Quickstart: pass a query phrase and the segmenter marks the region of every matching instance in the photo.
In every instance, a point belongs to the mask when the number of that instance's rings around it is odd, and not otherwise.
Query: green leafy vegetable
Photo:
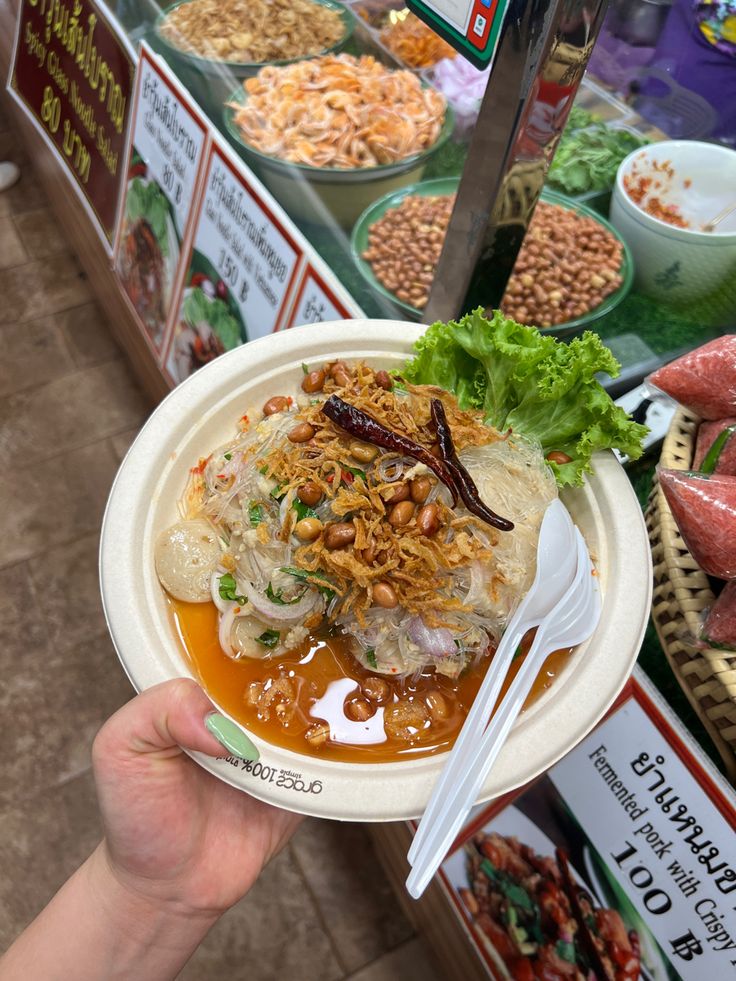
[[[169,249],[167,220],[170,214],[170,205],[161,188],[154,182],[145,182],[139,177],[135,177],[130,183],[126,200],[126,215],[131,222],[141,219],[145,220],[153,231],[163,257],[168,257]]]
[[[222,599],[243,604],[246,602],[246,598],[237,594],[236,590],[237,588],[236,580],[232,574],[226,573],[219,578],[219,594]]]
[[[251,501],[249,504],[248,511],[249,519],[251,526],[255,527],[263,521],[263,511],[261,506],[257,502]]]
[[[257,642],[268,648],[273,648],[278,644],[280,637],[279,631],[272,629],[268,629],[256,638]]]
[[[297,596],[290,600],[283,599],[283,590],[281,589],[274,590],[271,583],[269,582],[265,591],[266,597],[272,602],[278,605],[292,605],[298,602],[304,595],[306,589],[301,591]]]
[[[374,648],[364,651],[366,659],[370,665],[374,670],[377,669],[377,662]]]
[[[620,369],[617,361],[595,333],[587,331],[567,344],[508,319],[497,310],[489,321],[480,308],[455,322],[433,324],[415,344],[417,356],[404,367],[403,374],[410,382],[438,385],[455,393],[462,408],[473,407],[482,410],[488,422],[502,432],[510,430],[539,441],[545,455],[556,450],[570,456],[570,463],[549,463],[560,486],[582,484],[583,474],[592,470],[591,457],[598,450],[616,448],[633,460],[642,455],[642,441],[648,429],[630,420],[626,412],[615,404],[595,378],[599,371],[616,378]]]
[[[588,127],[601,121],[599,116],[582,107],[574,105],[571,109],[566,123],[565,132],[569,132]]]
[[[281,567],[280,571],[284,572],[304,581],[317,588],[322,595],[329,601],[336,595],[328,580],[324,578],[317,572],[311,572],[295,567]]]
[[[305,504],[297,497],[295,497],[292,504],[292,508],[296,512],[299,519],[300,520],[311,517],[316,517],[316,511]]]
[[[648,140],[627,130],[610,128],[601,122],[586,129],[565,129],[549,169],[547,180],[552,187],[570,194],[609,190],[614,184],[619,164],[632,151],[646,144]]]
[[[555,951],[560,958],[571,963],[576,963],[576,952],[574,943],[568,941],[558,940],[555,946]]]
[[[241,343],[240,329],[227,304],[221,299],[208,297],[200,287],[192,287],[188,293],[182,306],[182,314],[187,323],[194,327],[202,323],[208,324],[221,341],[226,350],[233,349]]]

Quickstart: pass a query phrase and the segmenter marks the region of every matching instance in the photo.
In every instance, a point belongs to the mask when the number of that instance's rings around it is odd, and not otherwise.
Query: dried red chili
[[[437,436],[437,440],[443,462],[450,468],[460,495],[468,510],[487,523],[500,530],[511,531],[514,527],[513,522],[498,515],[485,505],[471,476],[458,458],[442,402],[438,399],[432,399],[430,404],[432,419]]]

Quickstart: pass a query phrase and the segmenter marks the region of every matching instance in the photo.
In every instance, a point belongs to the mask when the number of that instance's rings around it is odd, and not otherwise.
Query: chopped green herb
[[[366,483],[366,473],[361,469],[345,465],[341,465],[343,470],[349,472],[355,477],[359,477]]]
[[[568,941],[558,940],[555,946],[555,951],[560,958],[571,963],[576,963],[576,953],[574,943]]]
[[[309,370],[309,366],[305,363],[302,363],[301,368],[302,366],[302,370],[305,375],[309,374],[310,368]]]
[[[279,631],[273,629],[269,629],[256,638],[257,642],[268,648],[273,648],[278,644],[280,637]]]
[[[266,597],[272,602],[278,605],[292,605],[298,602],[304,595],[306,589],[300,592],[297,596],[290,600],[283,599],[283,590],[281,589],[274,590],[270,581],[265,591]]]
[[[256,501],[251,501],[249,504],[248,513],[251,526],[255,527],[263,521],[263,511],[261,506]]]
[[[282,500],[285,495],[283,491],[284,484],[277,481],[276,485],[271,491],[269,496],[279,502]]]
[[[230,453],[226,453],[224,454],[224,458],[226,461],[230,461],[232,458],[232,454]]]
[[[235,602],[242,604],[246,602],[246,598],[237,594],[236,589],[237,585],[234,577],[231,573],[226,573],[219,578],[219,594],[222,599]]]
[[[318,572],[310,572],[294,567],[281,567],[281,571],[291,575],[298,579],[302,580],[317,588],[322,595],[329,601],[336,595],[328,580],[324,579]]]
[[[522,645],[523,644],[519,643],[514,653],[512,660],[512,662],[522,655]]]
[[[316,517],[316,511],[306,505],[297,497],[295,497],[292,503],[292,507],[297,514],[299,520],[310,517]]]
[[[370,649],[365,651],[365,655],[366,659],[372,668],[375,670],[377,669],[377,663],[375,651],[374,649]]]

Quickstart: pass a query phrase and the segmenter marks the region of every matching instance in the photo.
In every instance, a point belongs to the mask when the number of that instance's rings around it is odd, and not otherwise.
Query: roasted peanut
[[[410,500],[405,500],[393,505],[389,514],[388,521],[394,527],[401,527],[409,523],[413,517],[415,506]]]
[[[309,517],[298,521],[294,529],[294,533],[296,537],[303,541],[313,541],[319,536],[323,526],[321,521],[315,517]]]
[[[313,507],[318,504],[322,497],[322,491],[319,485],[309,480],[299,487],[297,491],[297,497],[302,503],[309,507]]]
[[[448,717],[449,711],[446,699],[438,690],[433,689],[425,694],[425,702],[429,711],[430,716],[433,721],[441,721]]]
[[[344,711],[346,716],[353,721],[366,721],[374,714],[375,710],[366,699],[356,698],[347,702],[344,707]]]
[[[387,371],[383,370],[376,372],[375,378],[376,384],[383,389],[387,391],[391,391],[393,387],[393,381]]]
[[[440,526],[439,508],[436,504],[432,503],[422,507],[417,514],[416,522],[418,528],[423,535],[427,537],[431,537],[436,534]]]
[[[389,488],[382,492],[382,497],[387,504],[395,504],[399,502],[408,500],[410,497],[410,486],[405,482],[400,482],[394,484]]]
[[[361,688],[363,693],[367,698],[376,703],[381,704],[387,701],[390,696],[391,691],[388,682],[382,678],[371,676],[362,681]]]
[[[369,444],[357,442],[352,442],[349,447],[349,451],[352,456],[360,462],[367,463],[375,459],[378,453],[378,448]]]
[[[379,581],[373,585],[373,603],[387,609],[394,609],[398,604],[398,598],[396,593],[392,586],[387,581]]]
[[[324,539],[324,544],[327,549],[333,550],[345,547],[351,544],[355,540],[356,534],[355,526],[351,523],[347,522],[339,522],[327,525],[325,530]]]
[[[369,565],[374,562],[377,554],[377,547],[375,542],[372,542],[369,546],[363,549],[361,555],[363,562]]]
[[[424,729],[429,721],[429,715],[426,705],[418,699],[401,699],[386,707],[384,714],[384,724],[387,734],[392,737],[407,740],[412,740]]]
[[[328,375],[334,379],[336,372],[341,372],[348,373],[349,369],[347,363],[343,360],[339,360],[330,365]]]
[[[301,386],[303,391],[310,394],[318,392],[323,389],[326,377],[325,369],[318,369],[310,372],[303,378]]]
[[[346,387],[350,385],[352,380],[348,371],[343,368],[339,368],[334,371],[332,376],[336,385],[340,387]]]
[[[562,451],[552,451],[545,456],[547,460],[556,464],[561,465],[572,462],[572,458]]]
[[[412,479],[410,486],[410,492],[411,500],[418,504],[423,504],[429,494],[432,487],[432,482],[426,475]]]
[[[330,739],[330,728],[328,723],[327,722],[317,723],[309,727],[305,733],[305,737],[310,744],[315,748],[323,745]]]
[[[263,406],[263,412],[266,417],[289,409],[289,400],[283,396],[272,396]]]
[[[309,423],[304,422],[299,423],[288,432],[287,437],[292,443],[300,443],[308,441],[314,436],[315,432],[314,428]]]

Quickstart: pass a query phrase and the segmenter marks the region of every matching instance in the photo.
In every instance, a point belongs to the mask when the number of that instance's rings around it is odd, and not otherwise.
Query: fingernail
[[[255,761],[259,759],[259,751],[245,733],[231,720],[219,713],[211,713],[205,720],[205,725],[209,732],[232,754],[244,760]]]

